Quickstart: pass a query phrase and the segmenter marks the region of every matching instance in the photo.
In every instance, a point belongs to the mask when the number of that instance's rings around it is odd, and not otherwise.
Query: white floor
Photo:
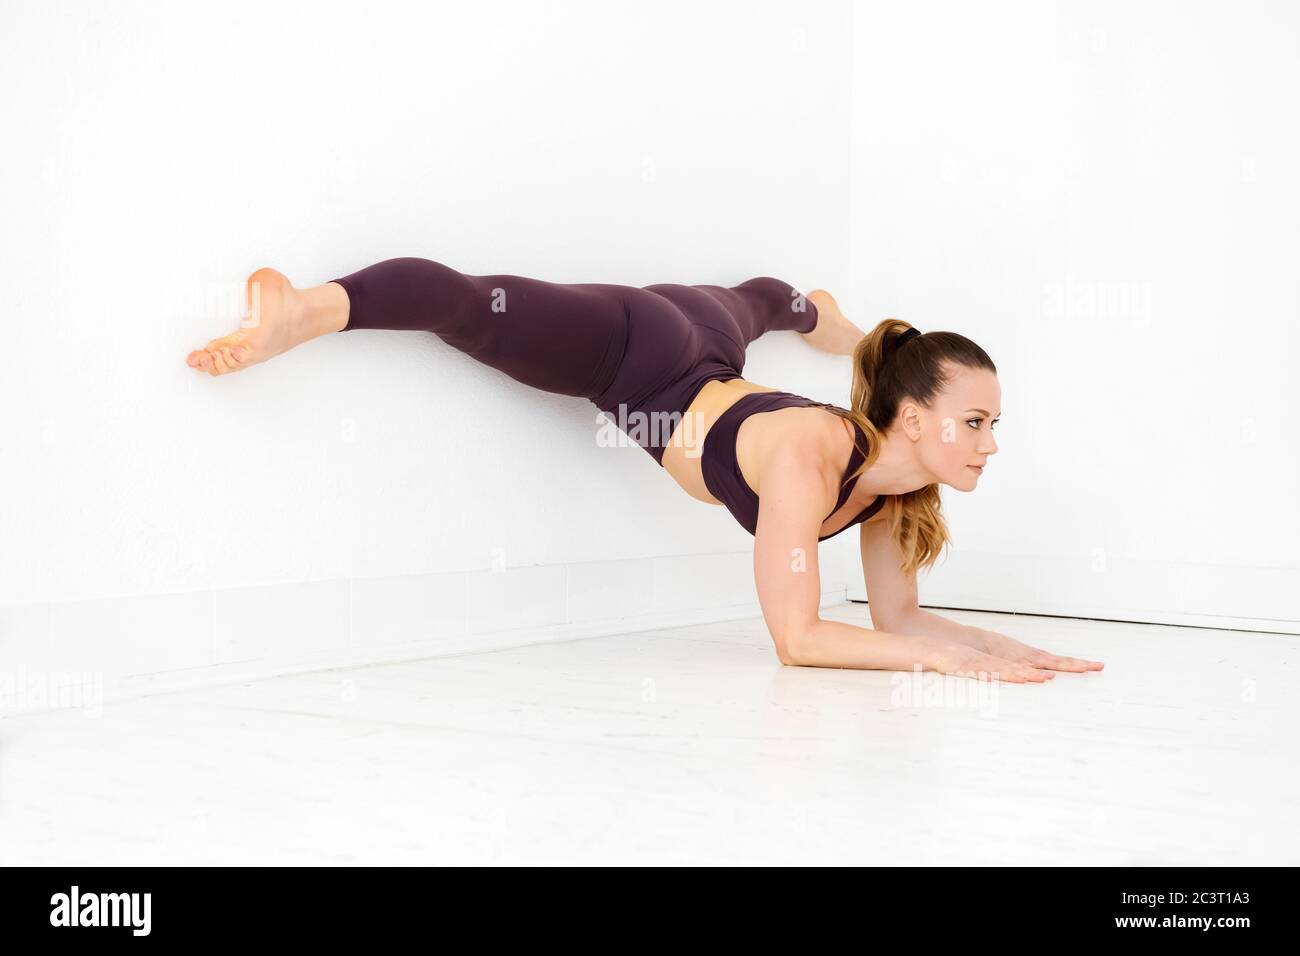
[[[910,702],[911,677],[898,673],[781,667],[759,619],[280,678],[106,705],[100,717],[65,711],[0,720],[0,863],[85,865],[294,863],[747,864],[1300,864],[1300,777],[1294,737],[1300,715],[1300,638],[1279,635],[940,611],[1057,651],[1106,661],[1104,673],[1059,675],[1047,685],[990,685],[927,674]],[[865,605],[843,605],[823,613],[869,626]]]

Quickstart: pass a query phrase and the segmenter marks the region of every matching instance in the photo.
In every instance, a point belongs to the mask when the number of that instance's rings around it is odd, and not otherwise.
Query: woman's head
[[[993,362],[983,349],[959,333],[940,331],[904,336],[912,326],[893,318],[884,320],[859,342],[853,355],[854,375],[850,413],[869,438],[863,470],[875,462],[884,439],[905,443],[931,482],[898,498],[901,507],[895,509],[896,527],[908,571],[932,565],[950,538],[940,509],[939,484],[945,484],[963,491],[975,490],[981,473],[978,469],[998,450],[992,426],[1001,413],[1001,392]]]
[[[982,348],[958,333],[940,331],[911,336],[900,344],[898,340],[910,327],[894,318],[883,322],[859,344],[855,358],[854,407],[860,407],[879,430],[910,444],[917,459],[935,482],[966,491],[975,489],[981,467],[997,449],[992,426],[1001,412],[1001,392],[994,365]]]

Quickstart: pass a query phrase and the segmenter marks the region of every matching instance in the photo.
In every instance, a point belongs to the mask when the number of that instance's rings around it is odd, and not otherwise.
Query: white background
[[[555,281],[733,283],[768,273],[834,289],[848,272],[849,6],[832,3],[802,9],[748,4],[257,4],[198,7],[134,3],[7,6],[3,53],[4,127],[24,145],[7,153],[4,205],[5,330],[21,363],[3,375],[5,542],[0,586],[5,601],[50,600],[328,577],[487,567],[499,547],[510,565],[746,548],[749,537],[723,510],[687,499],[643,451],[597,449],[594,406],[528,389],[421,333],[359,332],[318,341],[247,373],[214,380],[184,366],[187,351],[234,328],[230,315],[191,304],[233,293],[253,269],[271,264],[299,286],[314,285],[394,255],[422,255],[471,273],[511,272]],[[825,395],[847,395],[848,367],[789,336],[760,348],[778,385],[816,385],[807,370],[826,369]]]
[[[998,366],[1004,396],[999,446],[975,493],[945,492],[955,546],[923,591],[923,599],[952,606],[1295,631],[1300,617],[1294,368],[1300,338],[1296,264],[1300,259],[1300,132],[1294,116],[1300,11],[1284,3],[860,4],[855,28],[853,256],[856,306],[864,320],[895,313],[924,329],[959,330],[984,346]]]
[[[324,338],[244,373],[213,379],[185,367],[186,352],[233,327],[230,305],[249,272],[268,264],[307,287],[395,255],[424,255],[470,273],[510,272],[558,281],[736,283],[759,274],[833,291],[862,328],[887,315],[969,335],[993,355],[1004,391],[1001,446],[974,495],[945,491],[955,548],[922,587],[923,604],[1294,630],[1297,584],[1292,364],[1296,353],[1297,137],[1293,105],[1300,16],[1285,4],[484,3],[480,4],[6,3],[0,33],[0,120],[6,133],[0,238],[5,364],[0,380],[0,606],[57,608],[81,602],[512,569],[624,568],[626,594],[648,590],[637,568],[673,566],[703,613],[752,599],[747,536],[724,511],[689,500],[639,448],[598,449],[590,404],[528,389],[424,334],[362,331]],[[847,401],[848,360],[819,354],[787,334],[754,345],[746,377],[823,400]],[[853,531],[824,546],[824,591],[860,591]],[[190,666],[233,660],[210,630]],[[690,569],[727,567],[726,588]]]

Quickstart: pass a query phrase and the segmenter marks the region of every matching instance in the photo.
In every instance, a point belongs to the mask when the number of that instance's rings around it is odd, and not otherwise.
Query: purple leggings
[[[818,319],[815,305],[790,285],[772,277],[751,278],[737,286],[658,284],[645,287],[592,283],[562,284],[508,274],[468,275],[426,258],[402,257],[382,261],[333,281],[346,289],[351,305],[346,328],[432,331],[453,347],[525,384],[553,393],[587,398],[617,422],[636,420],[631,414],[680,416],[707,381],[741,378],[747,345],[768,330],[812,331]],[[662,430],[628,432],[660,465],[667,436]]]

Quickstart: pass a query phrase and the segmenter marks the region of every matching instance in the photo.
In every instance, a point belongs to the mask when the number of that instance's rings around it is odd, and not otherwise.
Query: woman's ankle
[[[348,322],[350,302],[346,292],[340,284],[333,282],[328,282],[322,285],[299,291],[302,318],[308,339],[343,330]]]

